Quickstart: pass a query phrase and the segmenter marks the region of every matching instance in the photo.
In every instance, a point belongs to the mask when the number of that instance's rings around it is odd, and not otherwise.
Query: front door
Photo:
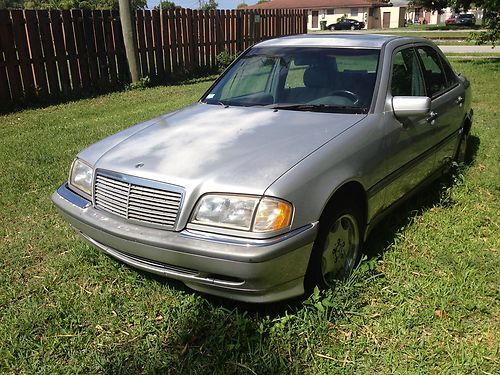
[[[318,28],[318,20],[319,12],[317,11],[312,11],[312,29],[314,29]]]
[[[390,28],[390,17],[391,13],[389,12],[384,12],[383,15],[383,28]]]
[[[384,206],[388,206],[403,196],[430,175],[434,171],[435,155],[432,146],[432,135],[435,129],[428,121],[428,116],[411,117],[403,120],[395,118],[391,113],[387,118],[385,151],[387,168],[385,181],[381,184],[384,191]],[[399,96],[426,96],[425,84],[420,67],[420,63],[416,51],[411,47],[395,50],[392,60],[392,72],[390,89],[387,100],[392,102],[392,97]]]

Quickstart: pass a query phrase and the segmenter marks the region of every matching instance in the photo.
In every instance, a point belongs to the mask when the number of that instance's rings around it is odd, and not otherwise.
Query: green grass
[[[376,31],[376,33],[381,34],[388,34],[404,36],[423,37],[433,39],[440,39],[444,40],[449,39],[457,39],[462,38],[464,39],[468,37],[472,31],[458,31],[454,32],[442,31],[409,31],[399,28],[401,29],[393,29]]]
[[[428,38],[431,39],[435,44],[439,45],[458,46],[473,46],[480,45],[474,41],[476,40],[456,40],[442,39],[438,39]],[[489,46],[493,46],[490,44],[485,44],[485,45]]]
[[[458,31],[452,31],[454,32],[446,31],[412,31],[405,28],[400,28],[396,29],[377,29],[361,30],[356,33],[368,33],[383,34],[405,36],[419,37],[423,37],[431,39],[442,40],[447,40],[445,39],[453,40],[466,39],[470,34],[474,30]],[[335,31],[335,33],[340,34],[344,33],[347,34],[353,32],[349,30],[344,31]],[[328,31],[313,31],[309,33],[323,33],[328,34],[332,32]]]
[[[498,92],[499,62],[487,60],[453,60],[455,68],[471,78],[474,91],[475,121],[472,130],[472,148],[476,156],[471,166],[455,168],[454,174],[438,181],[404,205],[379,226],[366,246],[369,256],[350,279],[333,291],[315,294],[305,301],[266,306],[248,306],[208,297],[192,292],[178,283],[155,278],[127,267],[84,244],[58,215],[50,202],[50,194],[66,178],[70,162],[79,150],[101,138],[133,124],[195,101],[208,86],[208,82],[117,93],[40,109],[29,109],[0,117],[0,373],[195,373],[199,374],[222,373],[260,374],[281,373],[329,374],[334,373],[500,373],[499,239],[499,161]]]
[[[447,31],[407,31],[405,27],[405,29],[385,30],[379,30],[374,33],[381,34],[396,35],[400,36],[413,37],[420,37],[429,39],[433,41],[439,45],[478,45],[475,41],[470,39],[470,36],[477,32],[473,31],[453,31],[455,32]]]
[[[440,45],[477,45],[476,41],[472,39],[469,39],[470,36],[479,32],[472,29],[458,29],[461,31],[443,30],[438,29],[434,31],[423,29],[397,28],[399,29],[377,29],[363,30],[359,33],[369,33],[393,35],[408,37],[420,37],[429,39]],[[328,34],[331,31],[313,31],[312,33]],[[334,33],[348,33],[353,31],[337,31]]]
[[[459,59],[463,60],[464,58],[467,59],[473,58],[478,59],[493,59],[500,60],[500,52],[485,53],[481,52],[460,53],[452,52],[447,52],[446,55],[448,59]]]
[[[453,25],[448,26],[443,22],[439,24],[411,24],[407,25],[404,29],[417,31],[461,31],[459,30],[468,31],[472,31],[484,29],[484,26],[479,22],[474,25],[475,26]]]

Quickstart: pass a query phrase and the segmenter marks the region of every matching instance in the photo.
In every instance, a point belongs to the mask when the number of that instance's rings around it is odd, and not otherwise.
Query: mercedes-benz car
[[[442,172],[452,160],[463,161],[472,120],[471,91],[468,79],[454,71],[439,49],[427,39],[376,35],[301,35],[268,40],[257,44],[242,53],[194,104],[131,127],[91,145],[78,154],[71,166],[68,179],[52,195],[53,202],[67,220],[88,243],[130,266],[182,281],[192,289],[232,299],[250,302],[270,302],[301,295],[315,286],[327,288],[348,277],[358,261],[369,233],[395,205]]]

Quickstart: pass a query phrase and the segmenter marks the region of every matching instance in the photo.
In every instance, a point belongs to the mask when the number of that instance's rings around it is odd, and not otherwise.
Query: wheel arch
[[[467,144],[468,144],[467,140],[469,137],[472,124],[472,117],[473,113],[471,109],[471,112],[466,115],[463,121],[460,129],[458,138],[453,156],[453,160],[460,163],[464,163],[469,164],[472,160],[468,160],[467,153]]]
[[[304,286],[306,293],[311,292],[318,283],[317,274],[314,270],[318,268],[318,244],[320,244],[327,230],[328,219],[340,205],[345,208],[346,202],[349,207],[359,211],[361,217],[362,223],[360,223],[360,238],[363,243],[366,230],[366,224],[368,208],[367,194],[363,186],[359,181],[351,180],[342,184],[332,192],[328,200],[324,206],[319,219],[319,227],[317,237],[312,251],[310,256],[304,281]]]
[[[463,122],[462,129],[462,133],[464,133],[468,135],[470,134],[470,130],[472,126],[472,113],[468,113]]]
[[[328,200],[324,206],[319,219],[321,221],[327,215],[328,215],[338,202],[350,201],[355,203],[355,207],[360,210],[362,222],[362,228],[366,228],[368,216],[368,197],[365,189],[359,181],[353,180],[344,183],[332,192]]]

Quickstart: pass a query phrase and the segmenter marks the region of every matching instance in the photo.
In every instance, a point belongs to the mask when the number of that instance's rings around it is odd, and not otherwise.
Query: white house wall
[[[384,13],[389,13],[390,15],[390,21],[389,28],[396,28],[403,27],[405,19],[406,9],[405,7],[382,7],[380,8],[380,12],[382,19],[381,25],[383,28],[383,21]]]
[[[365,29],[368,22],[368,16],[369,8],[358,7],[358,16],[353,16],[351,12],[352,8],[334,8],[333,14],[327,14],[328,9],[308,9],[308,30],[320,30],[320,25],[321,21],[326,21],[328,25],[336,23],[339,18],[347,14],[347,18],[365,22]],[[318,28],[312,28],[312,11],[318,11]]]

